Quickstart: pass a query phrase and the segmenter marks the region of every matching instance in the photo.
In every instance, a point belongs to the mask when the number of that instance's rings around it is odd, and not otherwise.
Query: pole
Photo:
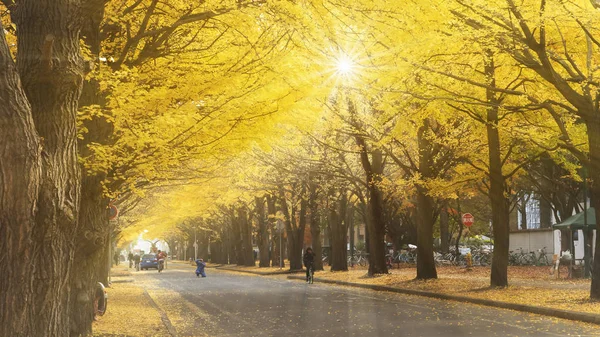
[[[283,267],[282,258],[282,230],[280,227],[279,234],[279,246],[280,264],[280,269],[284,268]]]
[[[585,168],[583,168],[583,201],[584,223],[583,233],[584,249],[584,277],[587,278],[591,277],[591,256],[590,252],[591,244],[591,237],[589,236],[589,232],[587,227],[588,223],[587,212],[587,173]]]
[[[195,250],[194,255],[194,261],[198,260],[197,259],[197,231],[196,227],[194,227],[195,233],[194,231],[195,236],[194,249]]]

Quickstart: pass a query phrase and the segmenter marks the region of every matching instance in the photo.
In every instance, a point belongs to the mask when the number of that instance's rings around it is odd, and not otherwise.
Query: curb
[[[341,281],[328,280],[316,278],[314,280],[321,283],[333,284],[373,290],[378,291],[384,291],[417,296],[468,303],[513,310],[564,319],[600,325],[600,315],[556,309],[545,307],[538,307],[529,305],[482,299],[474,298],[463,296],[401,288],[396,288],[387,286],[363,284]],[[293,280],[304,280],[304,277],[291,275],[286,278]]]
[[[267,272],[252,271],[246,270],[240,270],[235,268],[219,267],[214,267],[215,269],[229,271],[244,273],[247,273],[257,275],[266,276],[273,275],[292,274],[296,273],[305,272],[303,269],[299,270],[292,270],[294,271],[288,270],[281,271]]]

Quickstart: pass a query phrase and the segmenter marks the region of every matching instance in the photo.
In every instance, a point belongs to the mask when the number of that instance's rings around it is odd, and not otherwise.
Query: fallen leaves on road
[[[107,289],[109,297],[108,309],[105,315],[99,318],[93,325],[94,336],[125,336],[166,337],[170,336],[163,324],[161,320],[160,315],[151,305],[149,300],[144,294],[143,289],[130,283],[118,283]]]

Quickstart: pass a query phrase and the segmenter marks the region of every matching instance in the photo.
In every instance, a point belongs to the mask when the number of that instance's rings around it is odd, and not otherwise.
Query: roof
[[[552,225],[552,229],[569,229],[573,230],[584,229],[584,216],[584,212],[581,212],[570,217],[561,223]],[[592,206],[586,210],[587,216],[587,224],[585,227],[585,229],[596,229],[596,223],[595,210]]]

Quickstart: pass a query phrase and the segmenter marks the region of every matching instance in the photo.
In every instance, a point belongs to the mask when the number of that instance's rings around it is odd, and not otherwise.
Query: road
[[[173,265],[160,275],[155,271],[135,273],[136,282],[145,288],[163,313],[163,319],[175,336],[334,336],[383,336],[424,337],[443,336],[447,337],[472,336],[600,336],[600,327],[541,316],[475,305],[381,292],[320,284],[309,285],[299,281],[290,281],[280,277],[276,278],[264,277],[207,269],[208,278],[197,278],[191,266]]]

